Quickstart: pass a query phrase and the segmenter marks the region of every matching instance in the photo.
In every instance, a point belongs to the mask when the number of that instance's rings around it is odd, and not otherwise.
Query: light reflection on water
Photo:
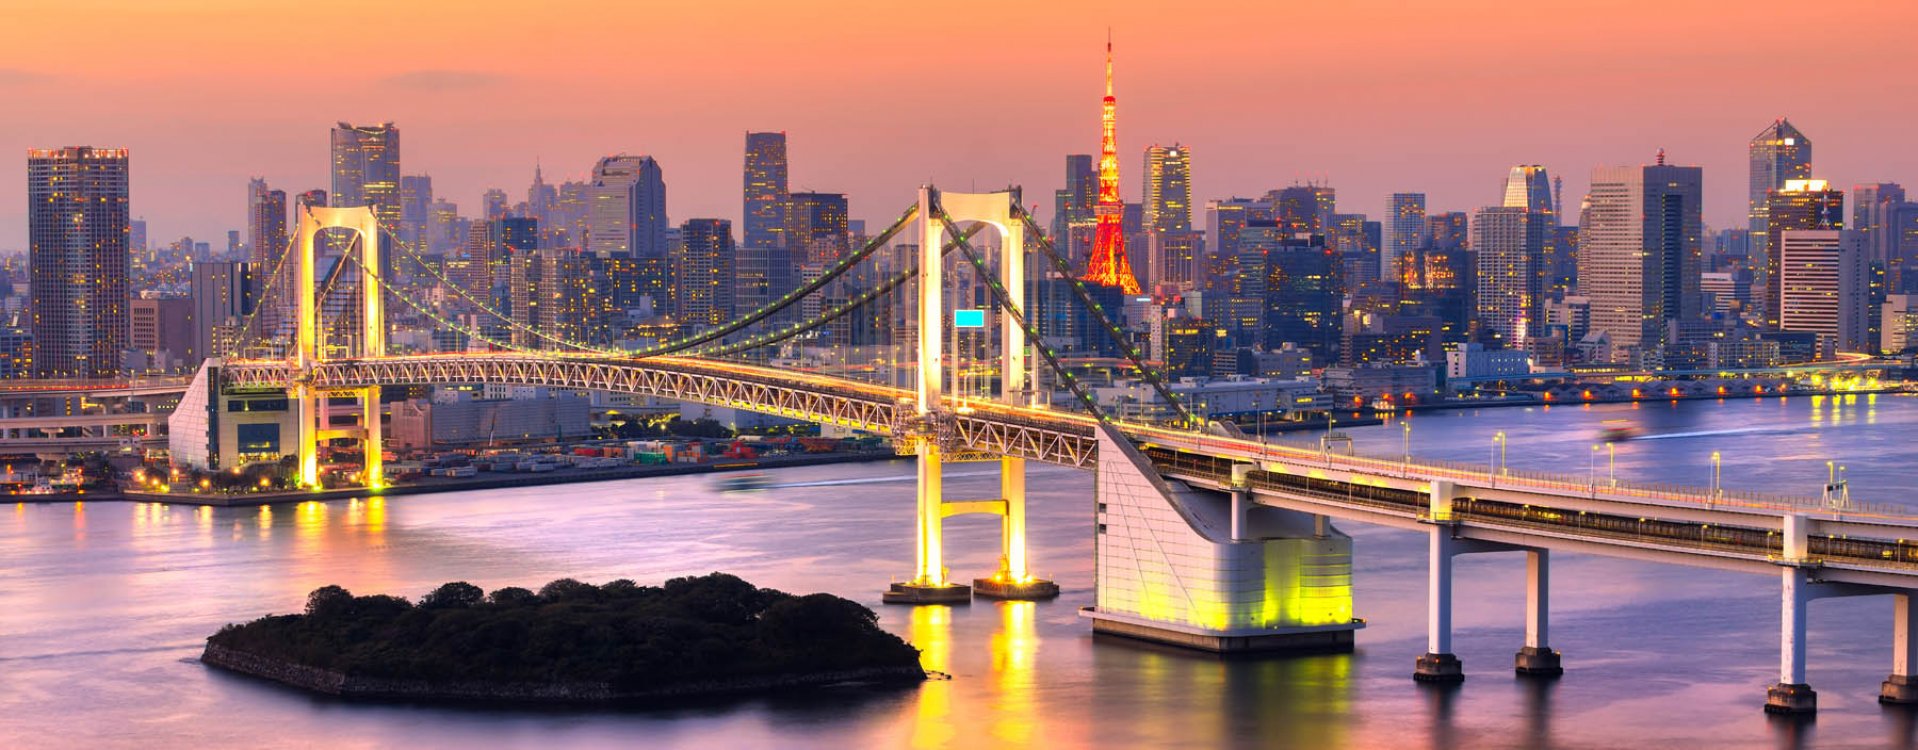
[[[1518,681],[1508,671],[1521,634],[1523,562],[1516,555],[1477,555],[1459,560],[1456,646],[1470,678],[1456,691],[1422,689],[1408,675],[1423,642],[1425,543],[1416,534],[1356,525],[1356,611],[1370,622],[1353,654],[1234,661],[1092,636],[1075,610],[1091,602],[1090,479],[1076,472],[1038,468],[1031,483],[1033,564],[1062,583],[1057,602],[882,608],[876,594],[912,560],[910,466],[894,463],[779,470],[777,490],[746,496],[718,493],[703,476],[223,510],[115,503],[19,504],[0,534],[0,729],[5,746],[233,747],[558,746],[759,747],[1341,747],[1870,746],[1913,739],[1913,718],[1872,701],[1889,663],[1890,606],[1882,597],[1820,601],[1812,607],[1810,669],[1823,712],[1813,727],[1767,722],[1757,707],[1777,665],[1775,580],[1566,554],[1554,555],[1554,634],[1569,672],[1560,682]],[[447,580],[535,587],[554,578],[658,580],[719,569],[783,591],[828,591],[866,603],[950,679],[899,692],[836,692],[644,711],[568,712],[342,704],[208,671],[191,661],[204,637],[225,623],[299,608],[310,589],[327,584],[414,597]],[[1415,453],[1479,462],[1494,431],[1509,433],[1513,468],[1579,470],[1600,420],[1628,415],[1660,438],[1619,445],[1620,478],[1704,484],[1710,451],[1723,451],[1727,486],[1814,492],[1830,459],[1847,463],[1859,498],[1902,503],[1918,443],[1918,398],[1852,396],[1419,414],[1412,417]],[[998,529],[993,519],[955,518],[948,524],[949,567],[965,578],[996,568]],[[1358,444],[1385,454],[1399,449],[1399,426],[1351,429]],[[989,472],[949,477],[954,496],[989,496],[998,486]]]

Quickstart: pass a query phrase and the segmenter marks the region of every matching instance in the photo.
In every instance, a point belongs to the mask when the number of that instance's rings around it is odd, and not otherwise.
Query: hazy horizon
[[[132,215],[146,218],[153,245],[189,235],[223,249],[225,230],[242,229],[246,179],[258,175],[290,193],[327,186],[327,132],[336,121],[397,123],[402,132],[402,171],[434,176],[436,196],[477,213],[481,191],[497,186],[522,201],[537,158],[551,183],[584,177],[598,156],[621,152],[654,154],[665,169],[670,219],[739,218],[743,134],[750,129],[789,133],[792,189],[849,193],[854,217],[883,222],[909,203],[918,183],[958,190],[1020,184],[1046,217],[1068,153],[1096,152],[1105,28],[1115,36],[1124,196],[1138,201],[1143,148],[1178,141],[1194,151],[1194,203],[1312,180],[1337,188],[1340,211],[1382,216],[1390,192],[1427,192],[1429,209],[1466,211],[1495,203],[1509,166],[1537,162],[1564,179],[1565,202],[1574,209],[1594,166],[1650,162],[1662,146],[1672,162],[1704,166],[1706,222],[1718,228],[1744,223],[1747,141],[1776,117],[1788,116],[1815,143],[1816,175],[1842,187],[1877,181],[1918,182],[1918,152],[1903,146],[1918,106],[1901,31],[1918,18],[1918,6],[1885,1],[1831,3],[1809,18],[1802,4],[1617,2],[1602,7],[1376,0],[1176,13],[1150,3],[949,3],[919,19],[886,2],[841,2],[822,8],[748,2],[648,3],[643,7],[557,0],[528,15],[523,4],[331,2],[329,13],[227,0],[149,5],[132,0],[68,0],[0,8],[0,92],[13,116],[0,119],[0,144],[14,153],[13,179],[0,180],[0,248],[25,248],[25,150],[70,145],[124,146],[132,150]]]

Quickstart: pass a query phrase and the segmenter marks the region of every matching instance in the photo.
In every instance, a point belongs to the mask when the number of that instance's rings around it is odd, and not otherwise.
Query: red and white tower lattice
[[[1118,154],[1116,143],[1116,99],[1113,93],[1112,64],[1112,45],[1109,37],[1107,48],[1106,89],[1102,110],[1102,138],[1098,180],[1099,191],[1094,213],[1097,220],[1094,243],[1083,280],[1110,287],[1119,287],[1124,294],[1139,294],[1141,288],[1131,268],[1126,252],[1123,225],[1124,204],[1120,195]]]

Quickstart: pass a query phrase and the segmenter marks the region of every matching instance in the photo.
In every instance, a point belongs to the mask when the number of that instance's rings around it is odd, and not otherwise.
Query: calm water
[[[1091,478],[1072,471],[1038,467],[1031,478],[1035,567],[1065,587],[1057,602],[881,609],[877,592],[910,566],[911,466],[894,463],[781,470],[772,492],[721,495],[706,477],[670,478],[281,507],[213,510],[113,503],[14,506],[0,525],[0,746],[11,747],[995,747],[1617,747],[1873,747],[1910,744],[1918,721],[1874,702],[1890,660],[1888,598],[1822,600],[1812,607],[1810,676],[1823,710],[1812,726],[1770,721],[1758,709],[1777,664],[1776,579],[1563,554],[1554,558],[1555,645],[1565,653],[1566,677],[1546,684],[1514,679],[1509,666],[1521,639],[1523,557],[1475,554],[1458,562],[1456,648],[1470,677],[1458,691],[1425,689],[1408,678],[1423,641],[1425,548],[1422,535],[1342,523],[1357,538],[1357,611],[1370,622],[1353,654],[1234,662],[1094,638],[1075,610],[1091,601]],[[873,605],[886,626],[924,649],[926,665],[954,678],[899,692],[839,692],[652,711],[573,712],[347,704],[211,671],[194,662],[204,637],[225,623],[299,608],[307,591],[325,584],[415,596],[446,580],[533,587],[557,577],[648,581],[718,569],[785,591],[828,591]],[[1619,477],[1707,484],[1710,451],[1724,452],[1726,484],[1815,493],[1830,459],[1847,464],[1858,497],[1918,505],[1909,477],[1918,443],[1918,399],[1885,396],[1435,413],[1413,416],[1415,453],[1485,463],[1495,430],[1509,433],[1511,466],[1585,472],[1598,421],[1628,415],[1654,435],[1618,450]],[[960,576],[988,573],[996,563],[996,523],[961,518],[948,525],[949,566]],[[952,496],[989,496],[997,484],[985,467],[957,466],[949,473]],[[1351,431],[1365,450],[1398,451],[1403,430],[1391,424]]]

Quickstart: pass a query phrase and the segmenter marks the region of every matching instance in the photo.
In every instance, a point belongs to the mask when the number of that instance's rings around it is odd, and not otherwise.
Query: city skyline
[[[1650,163],[1661,145],[1674,163],[1705,167],[1705,220],[1715,228],[1744,223],[1746,144],[1756,128],[1786,115],[1820,141],[1817,176],[1842,186],[1900,179],[1918,168],[1918,156],[1896,147],[1904,100],[1894,79],[1882,97],[1855,97],[1807,80],[1880,69],[1898,57],[1890,24],[1777,29],[1696,9],[1642,5],[1601,11],[1572,8],[1493,16],[1487,3],[1286,9],[1288,24],[1350,32],[1295,37],[1275,55],[1258,22],[1217,27],[1140,7],[1025,9],[1002,53],[980,63],[967,48],[922,49],[885,13],[850,14],[797,39],[778,37],[800,11],[775,9],[731,16],[678,7],[580,7],[611,26],[641,20],[660,31],[638,66],[565,41],[578,25],[561,12],[508,28],[465,29],[463,16],[393,8],[390,29],[354,40],[342,24],[359,14],[301,20],[347,59],[296,97],[280,89],[319,48],[274,31],[281,17],[235,4],[206,25],[196,13],[99,1],[83,10],[112,53],[56,67],[46,64],[49,42],[21,32],[83,12],[71,5],[6,10],[0,90],[29,115],[0,126],[0,144],[23,150],[85,144],[130,148],[135,158],[132,215],[148,219],[154,242],[243,228],[246,178],[258,176],[293,193],[329,184],[320,130],[335,122],[394,122],[408,132],[406,173],[434,175],[439,193],[473,212],[489,187],[518,195],[539,162],[550,182],[584,178],[597,158],[620,152],[654,154],[673,175],[673,224],[699,216],[740,220],[738,139],[748,130],[784,130],[792,136],[792,190],[845,192],[855,219],[885,215],[919,183],[1025,187],[1030,204],[1059,186],[1058,156],[1095,149],[1097,133],[1086,114],[1099,85],[1102,20],[1112,24],[1127,101],[1122,160],[1137,159],[1148,145],[1181,142],[1195,147],[1194,203],[1314,180],[1340,189],[1340,211],[1381,215],[1391,192],[1424,192],[1433,211],[1493,206],[1507,166],[1535,162],[1565,177],[1568,204],[1584,193],[1591,167]],[[1508,36],[1574,28],[1583,33],[1552,39],[1550,65],[1533,72],[1484,72]],[[1021,118],[949,103],[976,100],[996,73],[1027,83],[1009,92]],[[24,195],[0,193],[0,249],[25,249]],[[725,53],[674,40],[674,29],[696,36],[724,16],[746,54]],[[1762,65],[1782,48],[1822,64],[1746,81],[1726,69]],[[768,89],[750,71],[774,63],[792,66],[783,80],[821,83]],[[244,70],[205,64],[207,55],[265,55]],[[395,56],[369,63],[352,54],[358,44],[381,44]],[[873,63],[816,53],[827,47],[871,49]],[[1418,37],[1419,25],[1438,18],[1452,31],[1443,39]],[[1893,3],[1863,3],[1885,19],[1914,12]],[[1123,196],[1138,201],[1144,175],[1124,174]],[[526,51],[486,42],[506,33],[533,42]],[[961,60],[984,68],[971,76],[949,75]],[[943,84],[906,92],[899,84],[918,78]],[[1659,31],[1645,32],[1642,20],[1655,6]],[[505,116],[496,107],[503,96],[519,103]],[[1249,22],[1278,10],[1242,10]],[[655,106],[691,96],[698,106]],[[1318,102],[1300,117],[1296,99]]]

